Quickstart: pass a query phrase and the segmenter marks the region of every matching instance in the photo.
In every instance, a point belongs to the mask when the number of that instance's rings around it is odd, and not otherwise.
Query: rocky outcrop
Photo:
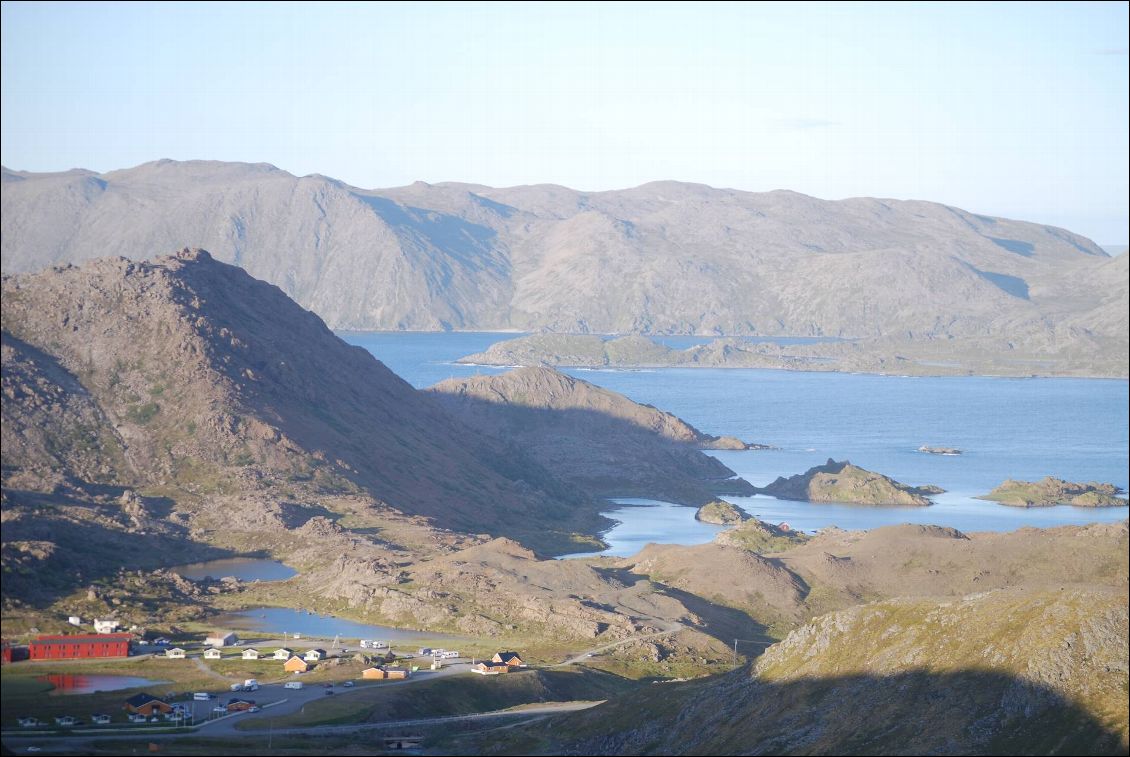
[[[731,503],[721,500],[715,500],[702,506],[696,511],[695,518],[701,522],[717,525],[736,525],[748,520],[749,516],[742,510]]]
[[[938,447],[923,445],[918,448],[919,452],[938,455],[949,456],[957,456],[963,454],[963,450],[952,447]]]
[[[500,375],[478,376],[441,382],[430,390],[447,410],[469,425],[515,445],[574,484],[597,495],[650,497],[698,505],[711,500],[715,494],[752,494],[752,487],[719,461],[698,451],[703,448],[746,448],[739,440],[707,435],[672,414],[633,401],[624,396],[545,367],[517,369]]]
[[[912,487],[898,482],[886,476],[853,465],[848,461],[839,462],[829,459],[824,465],[814,467],[805,472],[788,478],[780,477],[759,491],[779,498],[813,502],[844,503],[877,506],[927,506],[932,504],[927,495],[941,493],[942,489],[932,486]]]
[[[1088,483],[1073,483],[1049,476],[1035,482],[1018,481],[1009,479],[981,498],[1016,507],[1044,507],[1060,505],[1070,505],[1082,507],[1106,507],[1127,506],[1127,500],[1118,496],[1123,491],[1113,484],[1092,482]]]

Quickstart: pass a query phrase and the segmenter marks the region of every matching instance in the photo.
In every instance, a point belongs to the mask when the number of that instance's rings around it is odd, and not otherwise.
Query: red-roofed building
[[[31,660],[52,660],[101,657],[124,657],[129,655],[132,635],[128,633],[109,634],[41,635],[29,643]]]

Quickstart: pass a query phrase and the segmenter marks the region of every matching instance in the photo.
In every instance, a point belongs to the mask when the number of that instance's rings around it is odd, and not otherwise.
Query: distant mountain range
[[[936,203],[863,198],[828,202],[789,191],[755,193],[662,181],[622,191],[583,192],[552,185],[500,188],[450,183],[364,191],[320,174],[298,178],[271,165],[165,160],[103,174],[82,170],[45,174],[2,170],[2,263],[8,274],[112,255],[154,255],[185,246],[199,246],[271,283],[339,329],[541,329],[577,333],[665,333],[807,335],[928,339],[997,338],[1058,349],[1078,339],[1095,340],[1101,350],[1127,341],[1126,258],[1113,260],[1091,240],[1052,226],[984,216]]]

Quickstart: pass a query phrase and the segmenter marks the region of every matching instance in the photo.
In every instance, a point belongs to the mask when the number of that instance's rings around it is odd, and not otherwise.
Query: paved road
[[[640,636],[634,636],[590,649],[566,660],[548,667],[554,668],[581,663],[596,655],[607,651],[616,647],[649,639],[670,635],[689,627],[681,623],[663,620],[658,618],[649,617],[649,619],[665,629],[657,632]]]
[[[150,742],[165,741],[188,737],[229,738],[233,735],[249,739],[272,738],[277,735],[344,735],[366,730],[404,728],[423,728],[452,723],[496,719],[533,719],[590,708],[602,702],[567,702],[538,705],[516,710],[504,710],[466,715],[391,721],[337,726],[316,726],[281,729],[273,729],[268,733],[258,731],[253,733],[238,731],[233,734],[202,730],[192,734],[144,733],[86,734],[67,737],[49,738],[29,736],[18,736],[4,739],[4,746],[15,752],[25,752],[29,746],[37,746],[50,752],[67,751],[77,751],[99,741],[134,740]]]

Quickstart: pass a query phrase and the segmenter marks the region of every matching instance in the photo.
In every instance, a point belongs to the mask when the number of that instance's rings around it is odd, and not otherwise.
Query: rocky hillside
[[[838,462],[830,459],[823,465],[814,467],[803,473],[786,478],[782,476],[758,491],[783,499],[816,502],[844,503],[879,506],[890,505],[903,505],[926,506],[932,504],[927,495],[941,493],[941,489],[933,486],[911,487],[893,480],[886,476],[853,465],[848,461]]]
[[[330,515],[319,503],[336,495],[368,498],[368,512],[421,517],[436,528],[510,535],[544,548],[569,544],[574,531],[594,532],[602,525],[595,506],[519,452],[508,449],[450,417],[431,396],[412,389],[364,350],[344,344],[314,315],[298,307],[278,289],[198,250],[142,263],[113,259],[3,279],[4,551],[51,540],[50,516],[64,511],[44,506],[73,502],[91,523],[129,525],[117,502],[125,490],[138,490],[163,524],[177,523],[184,539],[204,544],[239,531],[253,532],[275,519],[296,528],[316,515]],[[295,503],[288,511],[264,512],[266,501]],[[217,536],[206,536],[206,522],[218,528]],[[151,524],[137,529],[152,534],[162,530]]]
[[[768,650],[750,676],[736,674],[714,681],[665,687],[664,692],[644,692],[555,722],[541,732],[554,742],[554,752],[595,754],[1120,754],[1127,748],[1127,594],[1123,591],[988,592],[953,601],[895,600],[865,605],[814,620]]]
[[[584,333],[676,333],[993,338],[1067,357],[1114,351],[1124,354],[1127,331],[1125,257],[1112,259],[1091,241],[1059,228],[979,215],[935,203],[865,198],[828,202],[787,191],[754,193],[663,181],[627,190],[587,193],[550,185],[498,188],[464,184],[423,185],[366,191],[320,175],[299,177],[265,164],[160,161],[104,174],[80,170],[48,175],[3,170],[0,251],[5,272],[18,272],[114,254],[133,256],[194,243],[276,285],[338,329],[540,329]]]
[[[598,495],[650,497],[699,505],[722,493],[752,493],[753,488],[716,459],[700,453],[701,448],[741,449],[748,445],[734,438],[710,436],[672,415],[619,394],[547,368],[522,368],[500,375],[447,380],[430,389],[445,408],[467,424],[513,444],[576,485]]]

